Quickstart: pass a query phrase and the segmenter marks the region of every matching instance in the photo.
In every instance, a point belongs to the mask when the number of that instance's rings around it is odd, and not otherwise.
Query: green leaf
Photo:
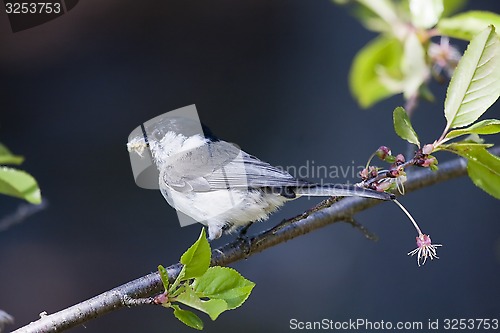
[[[453,130],[448,133],[445,138],[450,139],[463,135],[470,134],[479,134],[483,135],[488,134],[495,134],[500,132],[500,120],[494,119],[488,119],[474,124],[466,128],[457,130]]]
[[[351,92],[362,108],[367,108],[379,101],[402,91],[400,89],[392,89],[384,84],[381,80],[381,76],[384,75],[397,79],[401,79],[402,75],[400,66],[403,53],[403,46],[396,38],[381,36],[370,42],[357,53],[351,67],[349,77],[349,83]]]
[[[449,18],[445,18],[440,20],[437,25],[437,28],[441,34],[455,38],[470,40],[490,25],[494,25],[498,30],[500,27],[500,15],[492,12],[484,11],[468,11]]]
[[[332,2],[338,5],[346,5],[350,3],[352,1],[350,0],[332,0]]]
[[[169,283],[169,278],[167,270],[161,265],[158,266],[158,271],[164,287],[165,292],[166,291],[168,291]]]
[[[467,157],[466,155],[468,151],[474,150],[485,149],[489,148],[493,146],[493,144],[476,143],[477,142],[467,141],[460,141],[455,143],[447,144],[443,144],[438,147],[435,151],[444,150],[452,152],[459,155],[463,157]]]
[[[444,9],[443,0],[410,0],[409,3],[411,15],[411,20],[414,26],[423,29],[428,29],[434,26],[438,21],[442,14]]]
[[[485,148],[492,145],[478,144],[454,143],[449,145],[444,145],[443,149],[453,152],[467,159],[468,163],[467,167],[468,173],[474,184],[482,189],[489,194],[498,199],[500,199],[500,158],[490,153]]]
[[[443,1],[444,9],[442,15],[442,17],[447,17],[461,10],[465,5],[467,1],[468,0],[445,0]]]
[[[474,122],[497,100],[500,94],[500,41],[495,32],[494,28],[490,26],[471,41],[464,55],[460,61],[453,75],[448,88],[444,108],[447,124],[445,132],[449,129],[466,126]]]
[[[190,327],[198,330],[202,330],[203,328],[203,323],[201,319],[194,313],[190,311],[186,310],[180,309],[180,307],[176,305],[171,305],[174,310],[174,316],[186,325]]]
[[[405,110],[401,107],[396,107],[393,113],[393,120],[395,132],[403,139],[420,147],[420,143],[417,135],[411,124],[410,120]]]
[[[209,267],[211,259],[211,251],[210,246],[206,237],[204,228],[203,227],[201,233],[198,239],[181,257],[180,261],[184,266],[184,273],[180,280],[186,280],[203,275]]]
[[[384,31],[389,32],[393,31],[397,37],[399,31],[397,31],[396,27],[399,27],[401,23],[397,13],[396,7],[393,1],[389,0],[357,0],[357,2],[363,6],[373,14],[371,19],[362,21],[368,29],[378,31]],[[396,29],[396,31],[392,30]]]
[[[216,266],[218,267],[210,267],[204,275],[196,279],[192,286],[199,297],[208,297],[212,299],[222,299],[226,301],[228,309],[233,309],[239,307],[249,296],[255,284],[242,276],[235,270],[230,268]]]
[[[8,148],[4,145],[0,143],[0,165],[12,164],[13,165],[19,165],[23,163],[25,157],[21,156],[12,154]]]
[[[404,37],[404,50],[400,65],[401,71],[400,69],[401,77],[396,77],[386,72],[384,68],[379,68],[378,73],[380,82],[394,94],[403,92],[405,98],[410,99],[416,95],[429,75],[429,67],[426,63],[426,55],[424,49],[420,40],[415,32],[413,32]]]
[[[217,299],[201,300],[193,290],[190,286],[187,286],[184,292],[178,295],[175,299],[175,301],[182,303],[203,312],[207,313],[213,321],[217,318],[220,314],[228,309],[226,301],[222,299]]]
[[[435,100],[435,98],[432,92],[429,88],[428,85],[421,85],[420,87],[419,94],[423,101],[424,100],[433,103]]]
[[[484,150],[473,159],[469,159],[467,167],[469,177],[471,178],[474,184],[489,194],[497,199],[500,199],[500,158],[499,158]]]
[[[40,190],[36,181],[31,175],[23,171],[18,170],[7,167],[0,167],[0,193],[24,199],[29,202],[35,204],[41,204],[41,195]]]
[[[406,31],[405,27],[408,23],[403,21],[409,14],[409,9],[400,3],[396,3],[392,0],[333,0],[336,4],[343,5],[348,4],[351,13],[368,30],[392,36],[402,40]]]
[[[485,142],[485,140],[481,138],[478,134],[473,133],[468,135],[462,140],[460,141],[464,142],[473,143],[484,144]],[[492,144],[487,144],[489,147],[494,145]]]
[[[404,44],[404,53],[402,61],[402,71],[403,75],[402,84],[404,96],[407,100],[408,99],[415,95],[418,91],[420,87],[429,75],[429,69],[426,63],[426,55],[423,47],[416,33],[411,33],[406,38]]]

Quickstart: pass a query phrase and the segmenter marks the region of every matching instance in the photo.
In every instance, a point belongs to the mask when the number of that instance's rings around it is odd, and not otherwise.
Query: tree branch
[[[320,205],[294,218],[286,220],[275,227],[249,238],[245,241],[234,241],[212,252],[212,265],[225,266],[264,250],[335,222],[343,221],[354,222],[353,215],[381,203],[381,201],[356,197],[351,197],[336,201],[329,198]],[[95,297],[50,315],[41,315],[40,319],[16,330],[15,333],[40,332],[59,332],[78,325],[111,311],[137,304],[129,299],[145,298],[163,292],[163,287],[158,273],[152,273],[103,293]],[[441,164],[438,171],[433,172],[426,168],[409,173],[408,180],[405,184],[406,192],[410,192],[465,175],[466,171],[466,161],[460,157],[449,162]],[[172,282],[181,270],[181,264],[174,264],[166,269]],[[500,155],[500,149],[498,148],[490,150],[491,154]],[[138,302],[143,305],[148,302]]]

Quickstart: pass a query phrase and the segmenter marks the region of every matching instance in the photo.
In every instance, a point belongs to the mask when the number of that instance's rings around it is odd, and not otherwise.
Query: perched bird
[[[144,135],[133,138],[127,144],[128,150],[143,155],[145,150],[149,148],[153,160],[159,172],[159,187],[163,196],[171,206],[208,227],[208,235],[210,240],[219,238],[223,232],[232,232],[240,228],[247,228],[252,222],[265,220],[286,202],[304,196],[356,196],[386,200],[390,200],[395,197],[391,194],[350,185],[318,184],[295,178],[287,172],[271,165],[245,152],[235,145],[214,137],[208,129],[203,126],[203,131],[195,130],[192,121],[180,118],[165,118],[151,125],[143,131]]]

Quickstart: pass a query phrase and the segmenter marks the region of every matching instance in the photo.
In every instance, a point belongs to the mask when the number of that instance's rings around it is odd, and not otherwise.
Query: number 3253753
[[[61,3],[29,2],[18,3],[18,2],[14,3],[6,2],[5,4],[6,8],[6,14],[57,14],[61,13],[62,8],[61,7]]]

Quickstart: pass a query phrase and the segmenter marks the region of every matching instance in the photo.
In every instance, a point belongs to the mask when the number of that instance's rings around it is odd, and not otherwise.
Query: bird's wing
[[[218,141],[181,152],[168,158],[161,176],[163,181],[175,190],[182,192],[204,192],[232,188],[239,188],[243,189],[264,187],[279,188],[290,186],[300,186],[308,183],[296,179],[286,171],[262,161],[257,158],[246,153],[234,145],[223,141]]]

